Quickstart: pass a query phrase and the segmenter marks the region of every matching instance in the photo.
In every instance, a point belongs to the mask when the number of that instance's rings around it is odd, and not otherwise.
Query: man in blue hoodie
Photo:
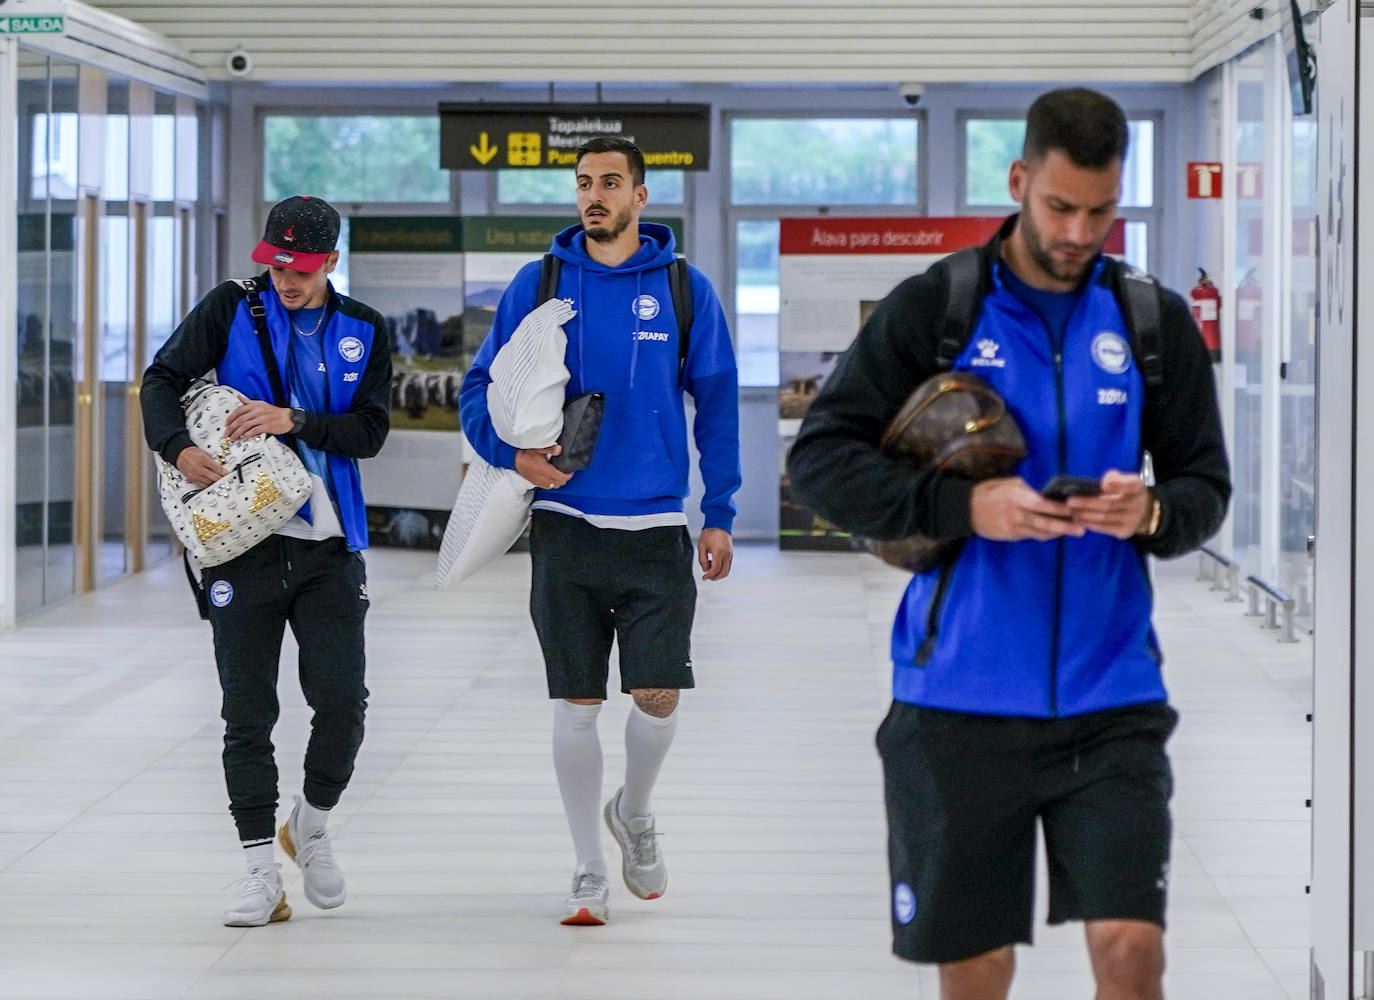
[[[998,391],[1024,431],[1028,453],[1013,475],[979,482],[939,468],[911,469],[889,458],[877,445],[885,428],[914,388],[938,370],[949,270],[945,262],[901,283],[879,304],[811,406],[789,457],[793,493],[828,519],[866,538],[899,539],[915,534],[961,542],[956,556],[911,580],[892,629],[893,704],[876,737],[886,773],[894,953],[909,960],[940,964],[941,1000],[1005,1000],[1013,979],[1015,943],[1031,942],[1037,821],[1049,855],[1049,922],[1083,920],[1099,1000],[1160,1000],[1171,825],[1168,803],[1173,783],[1164,747],[1176,721],[1163,681],[1146,555],[1176,556],[1202,543],[1220,527],[1231,490],[1210,361],[1185,303],[1174,293],[1148,288],[1159,308],[1158,344],[1136,343],[1121,304],[1122,267],[1101,252],[1115,218],[1129,131],[1122,108],[1101,93],[1075,87],[1043,94],[1029,109],[1023,155],[1010,168],[1009,187],[1021,209],[979,253],[984,293],[971,335],[952,358],[953,369],[978,373]],[[1059,474],[1083,477],[1091,494],[1056,499],[1041,491]],[[1152,455],[1155,483],[1149,487],[1138,473],[1145,451]]]
[[[580,224],[557,234],[551,250],[560,262],[557,296],[570,300],[578,315],[567,326],[568,396],[593,391],[605,394],[604,416],[591,464],[569,475],[548,462],[558,446],[518,450],[497,437],[485,405],[491,361],[537,303],[541,262],[525,265],[503,295],[491,329],[463,383],[460,406],[463,429],[477,452],[494,466],[514,469],[536,487],[531,528],[532,583],[531,613],[544,655],[550,698],[555,699],[553,746],[555,769],[576,853],[576,867],[562,923],[602,925],[608,917],[608,877],[599,835],[602,818],[621,847],[623,880],[636,897],[654,900],[666,890],[666,872],[649,797],[675,733],[680,689],[694,687],[689,645],[697,595],[684,505],[689,471],[684,391],[695,400],[694,434],[704,486],[704,526],[694,551],[705,580],[723,580],[731,570],[734,494],[740,486],[737,367],[722,308],[707,277],[689,269],[694,318],[685,365],[679,372],[678,330],[669,280],[675,241],[668,227],[638,222],[647,199],[644,156],[623,138],[590,139],[578,152],[576,183]],[[602,806],[602,752],[595,724],[607,687],[612,639],[618,642],[621,689],[634,698],[625,732],[626,768],[624,785]]]

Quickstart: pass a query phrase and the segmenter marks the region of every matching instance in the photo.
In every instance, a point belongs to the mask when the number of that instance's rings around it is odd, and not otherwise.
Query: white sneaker
[[[303,837],[297,825],[302,802],[301,796],[294,796],[295,805],[287,820],[279,830],[278,838],[287,855],[297,863],[303,873],[303,890],[306,897],[313,905],[323,909],[339,907],[346,899],[345,879],[335,861],[327,832],[322,828]]]
[[[623,785],[604,806],[603,813],[606,824],[620,847],[623,859],[622,872],[627,887],[639,898],[649,900],[659,898],[666,890],[667,879],[665,863],[658,845],[653,816],[633,817],[627,822],[620,817],[619,806],[623,791]]]
[[[560,922],[565,925],[603,925],[608,918],[609,885],[607,877],[579,867],[573,875],[571,892],[565,903],[565,916]]]
[[[293,913],[286,902],[279,864],[273,864],[269,867],[251,867],[239,882],[239,901],[225,912],[223,921],[226,926],[245,927],[260,926],[289,919]]]

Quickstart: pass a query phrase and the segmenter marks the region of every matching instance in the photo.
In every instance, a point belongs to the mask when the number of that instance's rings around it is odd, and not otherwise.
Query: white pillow
[[[546,447],[555,443],[562,429],[562,413],[565,400],[565,388],[570,376],[565,364],[567,337],[561,326],[576,315],[568,301],[554,298],[538,306],[527,315],[492,360],[489,370],[491,380],[487,392],[488,411],[497,437],[517,449]]]
[[[513,470],[493,467],[478,455],[474,455],[463,478],[439,551],[435,582],[436,589],[457,584],[503,555],[519,537],[529,519],[534,488]]]

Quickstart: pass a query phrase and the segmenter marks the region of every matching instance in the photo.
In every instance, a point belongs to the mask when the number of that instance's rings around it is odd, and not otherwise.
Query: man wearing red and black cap
[[[279,791],[271,735],[278,713],[276,682],[283,627],[289,623],[298,642],[301,688],[314,713],[304,761],[304,791],[278,834],[285,852],[301,867],[306,898],[323,909],[342,904],[346,889],[326,832],[327,817],[349,782],[362,736],[367,693],[364,681],[364,618],[369,605],[362,551],[369,544],[357,460],[378,454],[389,429],[391,346],[384,318],[377,311],[335,292],[328,277],[338,263],[339,214],[320,198],[291,197],[273,207],[252,259],[269,269],[252,281],[225,281],[203,298],[161,348],[142,379],[141,403],[148,444],[198,486],[206,487],[228,473],[214,457],[191,443],[179,400],[192,381],[210,373],[239,392],[245,401],[227,420],[228,436],[235,440],[266,433],[281,436],[297,450],[315,485],[305,505],[276,533],[234,560],[204,570],[201,581],[213,634],[226,726],[223,759],[230,806],[245,852],[246,868],[237,903],[224,913],[227,926],[257,926],[290,917],[273,845]],[[285,399],[276,397],[257,323],[263,323]]]

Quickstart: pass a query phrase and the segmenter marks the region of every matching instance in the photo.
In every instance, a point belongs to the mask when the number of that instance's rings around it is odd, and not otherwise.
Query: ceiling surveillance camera
[[[226,68],[230,75],[237,77],[244,77],[251,73],[253,66],[253,61],[251,55],[241,48],[237,48],[226,56]]]
[[[899,85],[899,93],[907,104],[913,107],[919,104],[924,93],[925,88],[923,84],[919,83],[904,83]]]

